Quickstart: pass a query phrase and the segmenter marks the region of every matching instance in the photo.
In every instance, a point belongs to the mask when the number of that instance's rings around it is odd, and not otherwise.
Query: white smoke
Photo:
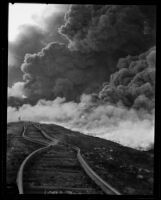
[[[138,149],[147,149],[153,145],[154,141],[154,110],[152,114],[148,114],[143,110],[137,111],[133,109],[128,109],[120,105],[115,105],[105,104],[97,105],[91,102],[91,95],[82,95],[80,103],[70,102],[65,102],[65,98],[57,98],[53,101],[40,100],[37,105],[33,106],[26,104],[18,109],[12,107],[8,107],[8,122],[16,121],[20,115],[22,120],[27,120],[46,123],[53,123],[58,124],[70,129],[82,132],[83,133],[114,141],[119,143],[123,145]]]
[[[12,96],[22,98],[26,97],[24,95],[24,82],[16,82],[12,87],[8,87],[8,97]]]

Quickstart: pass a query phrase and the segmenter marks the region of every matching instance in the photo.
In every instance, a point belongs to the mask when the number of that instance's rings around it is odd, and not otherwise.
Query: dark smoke
[[[94,51],[99,52],[104,51],[111,54],[119,57],[129,55],[136,55],[148,49],[150,45],[154,44],[155,38],[154,34],[155,30],[155,6],[117,5],[72,5],[69,10],[66,14],[65,18],[66,22],[60,29],[60,33],[64,35],[69,41],[69,47],[74,49],[78,49],[84,52]]]
[[[40,26],[31,25],[25,24],[27,25],[21,25],[19,28],[19,33],[17,36],[15,41],[11,42],[9,42],[9,53],[8,58],[9,62],[8,79],[8,84],[10,88],[15,82],[24,80],[22,78],[23,74],[20,67],[23,62],[26,53],[36,53],[38,52],[50,42],[55,41],[60,42],[67,43],[67,40],[60,35],[57,30],[60,25],[64,23],[64,14],[67,8],[67,6],[65,5],[60,7],[60,12],[53,12],[48,16],[43,18],[40,23],[43,24],[39,27]]]
[[[99,93],[88,95],[82,95],[79,103],[73,102],[75,101],[66,102],[64,98],[58,97],[52,101],[40,99],[36,105],[31,104],[27,99],[21,99],[11,97],[10,99],[14,106],[15,107],[8,107],[8,121],[16,121],[20,115],[23,120],[29,120],[46,123],[55,123],[77,131],[114,141],[133,148],[146,150],[153,147],[154,139],[154,114],[155,110],[154,103],[155,98],[154,94],[155,88],[155,70],[156,51],[155,47],[139,56],[130,56],[120,59],[117,66],[118,71],[112,74],[109,83],[104,83],[103,87]],[[63,88],[63,92],[67,90],[67,94],[72,95],[68,92],[72,89],[72,84],[66,79],[57,79],[54,89],[59,91]]]
[[[109,75],[113,70],[111,66],[114,62],[108,57],[106,57],[102,54],[93,54],[95,53],[85,54],[78,51],[71,51],[66,45],[58,43],[51,43],[46,47],[42,49],[40,53],[34,54],[26,54],[24,62],[21,67],[25,75],[24,76],[25,85],[24,86],[24,94],[29,98],[34,98],[38,100],[43,98],[47,100],[51,100],[57,97],[57,96],[64,97],[68,100],[78,100],[83,92],[86,93],[90,93],[98,90],[101,84]]]
[[[8,82],[9,80],[8,85],[11,86],[12,86],[12,84],[18,81],[22,81],[23,80],[22,78],[23,74],[20,68],[22,62],[23,62],[25,54],[28,53],[34,53],[40,51],[45,44],[43,43],[42,39],[44,36],[44,34],[42,30],[38,27],[30,25],[23,25],[22,27],[21,25],[21,30],[18,36],[17,37],[16,41],[13,42],[9,42],[9,59]],[[11,76],[11,80],[10,78]]]
[[[73,100],[76,93],[77,92],[76,87],[83,84],[87,85],[86,80],[89,80],[89,75],[87,78],[83,76],[88,69],[84,68],[76,68],[77,65],[71,66],[71,59],[75,59],[68,53],[71,53],[67,47],[56,43],[52,43],[38,54],[31,55],[27,55],[24,64],[22,65],[22,69],[25,73],[24,78],[25,82],[19,82],[14,85],[13,88],[8,90],[9,95],[8,105],[13,106],[15,103],[17,107],[22,106],[22,104],[27,104],[35,105],[39,99],[52,100],[58,96],[63,97],[65,96],[67,101]],[[151,114],[154,112],[155,106],[155,85],[156,51],[156,46],[138,56],[128,56],[124,58],[120,58],[117,65],[117,70],[115,73],[111,74],[109,82],[103,83],[103,87],[97,90],[95,88],[95,93],[89,92],[90,96],[90,100],[87,104],[87,109],[85,112],[93,110],[93,106],[95,106],[107,104],[121,106],[125,107],[126,109],[143,110]],[[50,65],[44,65],[48,62],[48,58],[50,61]],[[62,59],[59,58],[59,54],[62,56],[64,52]],[[18,98],[12,96],[13,92]],[[66,63],[66,65],[62,65],[61,62]],[[28,98],[22,98],[23,95]],[[78,76],[82,73],[82,77]],[[54,51],[51,51],[52,47]],[[53,63],[51,59],[55,61]]]
[[[137,109],[144,109],[150,111],[152,111],[155,107],[155,76],[156,54],[156,48],[154,47],[150,49],[150,50],[139,56],[127,56],[129,57],[119,59],[117,67],[119,70],[111,75],[109,83],[104,83],[103,87],[99,94],[99,98],[105,102],[109,102],[113,104],[121,103],[127,107]]]
[[[28,98],[34,99],[35,103],[40,99],[53,100],[58,96],[61,97],[66,97],[66,101],[74,100],[78,101],[82,93],[88,94],[99,91],[102,82],[109,79],[111,73],[115,71],[118,58],[130,55],[136,55],[151,46],[154,42],[154,33],[155,27],[153,22],[155,18],[155,14],[150,15],[150,7],[154,14],[154,6],[117,5],[72,5],[67,13],[65,17],[66,23],[61,27],[59,32],[65,36],[69,41],[70,49],[64,44],[56,43],[52,43],[45,47],[38,54],[27,54],[22,65],[22,70],[24,74],[24,95]],[[39,44],[34,44],[38,49],[44,41],[41,36],[33,40]],[[130,79],[131,73],[124,69],[120,72],[120,76],[129,76],[126,80]],[[133,105],[133,96],[129,95],[127,103],[129,106]],[[115,102],[117,98],[114,93],[112,100]],[[49,23],[48,23],[48,28],[53,26]],[[58,34],[54,30],[52,34]],[[49,33],[47,38],[50,38]]]
[[[29,120],[50,123],[56,123],[75,130],[118,142],[124,145],[136,148],[147,149],[154,145],[154,123],[155,101],[155,62],[156,58],[155,37],[155,6],[135,5],[72,5],[67,13],[65,17],[65,24],[60,28],[59,32],[68,39],[69,44],[65,43],[61,40],[57,39],[58,42],[52,42],[40,36],[44,34],[39,32],[40,38],[35,39],[38,49],[45,42],[50,42],[47,46],[43,47],[41,51],[34,50],[34,55],[27,51],[21,67],[23,74],[23,82],[18,82],[8,89],[8,121],[16,121],[21,114],[22,120]],[[51,31],[50,34],[59,34]],[[47,29],[52,27],[50,23],[46,23],[50,25]]]

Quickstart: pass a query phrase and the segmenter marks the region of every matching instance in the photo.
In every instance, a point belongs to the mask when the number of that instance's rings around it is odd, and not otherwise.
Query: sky
[[[23,62],[26,53],[37,53],[50,42],[56,41],[60,42],[61,41],[65,42],[63,37],[56,31],[64,22],[64,16],[67,9],[69,5],[61,4],[35,4],[19,3],[11,4],[10,2],[9,6],[8,41],[9,46],[8,59],[8,83],[9,87],[15,83],[22,80],[23,74],[21,70],[21,65]]]
[[[41,26],[42,29],[43,25],[42,20],[44,17],[50,16],[51,12],[59,12],[61,6],[58,4],[47,4],[49,5],[43,4],[34,4],[21,3],[17,3],[13,4],[9,3],[9,33],[8,37],[9,41],[14,41],[20,30],[20,26],[26,24],[34,25],[37,26]]]

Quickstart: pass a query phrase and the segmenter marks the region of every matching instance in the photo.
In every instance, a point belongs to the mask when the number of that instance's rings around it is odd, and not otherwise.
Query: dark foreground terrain
[[[60,141],[79,147],[84,158],[90,166],[101,178],[107,182],[116,189],[122,194],[129,195],[153,195],[153,151],[139,151],[131,148],[125,147],[113,142],[96,137],[86,135],[63,128],[63,127],[51,124],[41,124],[40,127],[50,136]],[[7,181],[8,188],[11,186],[16,188],[16,183],[17,171],[20,165],[27,155],[28,155],[33,151],[41,147],[41,145],[30,142],[22,138],[23,122],[17,122],[13,123],[7,123]]]

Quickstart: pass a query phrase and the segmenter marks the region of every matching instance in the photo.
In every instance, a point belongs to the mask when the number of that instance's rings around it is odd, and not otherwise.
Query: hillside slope
[[[72,131],[57,125],[51,124],[41,124],[40,126],[46,133],[60,141],[77,146],[81,149],[81,153],[84,158],[93,169],[106,181],[123,194],[136,195],[153,195],[153,151],[141,151],[126,147],[116,143],[103,139],[96,137],[89,136],[78,132]],[[23,122],[17,122],[13,123],[8,123],[7,128],[7,184],[15,184],[16,175],[16,171],[24,158],[27,155],[39,146],[35,144],[30,144],[22,139],[21,136],[23,126]]]

